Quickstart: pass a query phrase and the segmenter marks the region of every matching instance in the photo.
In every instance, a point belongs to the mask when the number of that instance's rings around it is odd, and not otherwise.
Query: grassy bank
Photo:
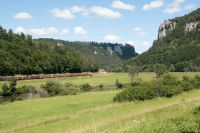
[[[4,105],[0,105],[0,133],[6,132],[28,133],[41,133],[46,132],[50,133],[71,132],[85,132],[89,133],[98,132],[131,132],[129,133],[137,132],[154,132],[164,125],[167,120],[180,116],[184,116],[188,115],[191,110],[198,105],[200,105],[200,90],[193,90],[195,91],[188,92],[169,99],[165,98],[159,98],[143,102],[117,103],[113,103],[112,100],[113,96],[119,91],[101,92],[85,93],[75,96],[68,96],[48,98],[31,100],[24,101],[11,103]]]

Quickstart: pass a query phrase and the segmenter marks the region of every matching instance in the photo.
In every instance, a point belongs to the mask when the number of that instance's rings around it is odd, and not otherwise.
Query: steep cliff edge
[[[135,58],[131,59],[129,63],[131,64],[135,64],[141,66],[142,70],[148,71],[152,71],[154,67],[154,65],[158,63],[161,64],[165,64],[171,72],[172,71],[200,71],[200,9],[198,9],[182,17],[178,17],[173,19],[167,20],[159,26],[158,35],[158,39],[154,41],[153,45],[149,50]]]

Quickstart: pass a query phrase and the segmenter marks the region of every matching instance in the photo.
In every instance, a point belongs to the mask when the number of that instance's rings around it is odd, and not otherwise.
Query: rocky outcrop
[[[122,48],[119,46],[116,46],[112,47],[107,47],[107,50],[112,56],[114,52],[115,53],[118,54],[122,56],[123,54]]]
[[[158,38],[161,38],[167,36],[172,30],[176,28],[176,22],[170,21],[171,20],[166,20],[165,22],[160,25],[159,29]]]
[[[198,24],[200,24],[200,21],[196,21],[198,22],[194,22],[186,23],[185,30],[185,32],[189,32],[192,31],[197,28]]]
[[[115,52],[116,52],[121,55],[123,54],[122,50],[120,46],[115,46]]]
[[[107,50],[112,56],[113,52],[111,47],[107,47]]]

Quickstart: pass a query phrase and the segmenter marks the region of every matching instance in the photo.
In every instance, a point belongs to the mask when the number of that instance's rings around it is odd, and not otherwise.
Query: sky
[[[31,35],[35,38],[52,38],[73,41],[91,41],[104,42],[121,43],[123,44],[128,43],[134,46],[137,52],[141,53],[147,50],[152,46],[152,42],[157,39],[159,25],[165,20],[184,15],[200,7],[200,0],[0,0],[0,25],[7,29],[12,29],[15,33],[19,33],[23,32]]]

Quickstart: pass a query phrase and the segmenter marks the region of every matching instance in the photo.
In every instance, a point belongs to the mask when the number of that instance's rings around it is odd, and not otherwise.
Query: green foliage
[[[2,90],[2,96],[9,96],[10,94],[10,88],[5,84],[3,84],[1,88]]]
[[[54,45],[59,43],[60,44],[74,50],[79,53],[79,54],[84,61],[83,64],[83,70],[86,71],[91,71],[91,72],[99,70],[97,69],[99,68],[104,69],[107,71],[113,71],[117,72],[126,71],[124,68],[124,62],[122,61],[129,59],[138,55],[135,51],[135,48],[132,46],[128,44],[122,45],[123,44],[114,43],[116,44],[110,43],[105,43],[89,42],[85,42],[75,41],[75,42],[59,40],[49,39],[39,39],[34,41],[37,43],[46,43]],[[111,51],[112,49],[112,53]]]
[[[123,84],[118,80],[120,79],[116,79],[115,83],[116,87],[120,89],[123,88]]]
[[[181,72],[194,71],[200,71],[200,66],[199,62],[200,56],[199,52],[200,50],[200,37],[199,39],[200,33],[200,28],[198,25],[197,28],[190,32],[185,32],[185,27],[186,23],[200,21],[200,9],[198,9],[187,15],[173,19],[171,19],[171,21],[176,22],[176,28],[165,37],[160,38],[154,41],[153,45],[148,51],[129,61],[129,65],[134,63],[144,69],[142,70],[145,71],[152,71],[152,66],[155,66],[155,64],[164,64],[170,72],[171,71]]]
[[[189,91],[193,89],[194,87],[190,82],[186,81],[182,81],[181,83],[181,87],[183,90],[184,91]]]
[[[167,69],[165,65],[163,64],[156,64],[154,67],[154,71],[156,75],[157,78],[161,78],[166,72],[167,74]]]
[[[51,43],[43,41],[36,42],[36,41],[31,39],[33,38],[29,35],[19,34],[14,34],[10,29],[7,33],[7,31],[1,27],[0,30],[0,54],[1,52],[0,61],[0,75],[3,76],[20,74],[24,74],[31,75],[29,74],[50,73],[78,72],[87,71],[85,70],[92,71],[97,71],[98,69],[98,63],[97,63],[88,58],[84,58],[84,57],[67,46],[61,45],[57,43]],[[85,62],[89,62],[86,65]]]
[[[64,85],[64,86],[63,90],[62,95],[75,95],[79,93],[80,91],[81,90],[77,87],[71,84],[67,83]]]
[[[93,88],[90,84],[86,83],[87,84],[83,84],[80,89],[82,90],[80,91],[86,92],[94,90],[93,89]]]
[[[68,83],[64,84],[64,85],[59,82],[53,81],[47,81],[46,84],[42,85],[41,88],[45,89],[47,92],[49,96],[64,95],[74,95],[78,94],[79,90],[80,92],[79,87],[78,89],[75,85],[74,87],[73,85]]]
[[[17,88],[16,93],[18,95],[27,94],[34,93],[38,93],[36,91],[38,90],[34,89],[36,88],[30,85],[29,86],[25,85],[21,87],[19,87]]]
[[[116,102],[130,101],[139,100],[145,100],[154,98],[156,95],[155,91],[151,85],[147,83],[145,84],[133,87],[121,92],[121,93],[118,94],[112,99]]]
[[[129,66],[128,69],[129,74],[130,78],[131,84],[134,85],[138,82],[139,70],[139,68],[138,67],[134,65],[135,66]]]
[[[155,97],[165,97],[169,98],[173,96],[181,93],[185,91],[185,92],[189,91],[193,89],[198,89],[200,86],[198,86],[199,84],[200,79],[199,76],[197,76],[192,79],[189,78],[185,76],[184,75],[183,80],[179,80],[169,74],[168,74],[163,77],[163,78],[152,81],[149,83],[141,82],[140,84],[133,86],[130,87],[130,88],[123,91],[116,95],[113,99],[116,102],[128,101],[141,100],[146,100],[151,99]]]
[[[5,81],[1,88],[2,90],[2,95],[5,96],[14,96],[16,93],[17,87],[16,89],[17,81],[15,78],[11,78],[9,82],[9,87],[6,83]]]
[[[104,85],[102,84],[101,83],[98,87],[99,90],[103,90],[104,89]]]
[[[61,94],[62,90],[62,84],[58,82],[54,81],[47,81],[46,84],[42,85],[41,88],[43,88],[47,91],[49,96],[54,96],[59,95],[60,92]]]

